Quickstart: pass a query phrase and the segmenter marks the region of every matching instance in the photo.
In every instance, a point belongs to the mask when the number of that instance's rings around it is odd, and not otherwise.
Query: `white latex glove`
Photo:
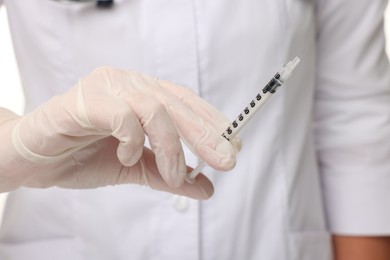
[[[152,188],[184,195],[199,199],[204,199],[213,195],[213,185],[204,175],[199,176],[194,184],[183,182],[189,170],[186,166],[180,139],[200,158],[213,168],[224,171],[232,169],[235,164],[235,148],[220,135],[230,122],[220,112],[195,94],[188,90],[165,81],[155,79],[139,73],[108,68],[98,68],[63,95],[53,98],[28,115],[19,117],[4,110],[0,113],[0,138],[2,145],[0,149],[1,158],[0,167],[0,191],[7,191],[21,186],[38,187],[58,186],[68,188],[90,188],[127,183],[146,184]],[[145,135],[148,137],[152,150],[144,147]]]

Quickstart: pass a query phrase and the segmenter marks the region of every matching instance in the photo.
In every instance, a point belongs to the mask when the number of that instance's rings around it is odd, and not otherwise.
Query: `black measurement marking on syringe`
[[[236,119],[235,121],[233,121],[231,125],[222,135],[223,137],[229,141],[231,140],[228,137],[228,135],[231,135],[233,131],[231,127],[236,128],[239,126],[239,125]],[[250,103],[250,107],[253,108],[257,105],[256,104],[255,100],[252,100]],[[241,113],[238,117],[238,121],[243,121],[244,119],[244,115]],[[248,115],[250,112],[250,110],[247,106],[244,110],[244,114]],[[256,99],[258,101],[260,101],[262,98],[263,97],[259,94],[257,94]]]

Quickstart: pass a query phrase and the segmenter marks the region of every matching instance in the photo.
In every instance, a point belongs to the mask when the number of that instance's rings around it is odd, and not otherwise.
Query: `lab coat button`
[[[189,206],[189,199],[187,197],[178,195],[174,195],[173,200],[173,205],[174,209],[175,209],[179,212],[184,212],[188,210]]]

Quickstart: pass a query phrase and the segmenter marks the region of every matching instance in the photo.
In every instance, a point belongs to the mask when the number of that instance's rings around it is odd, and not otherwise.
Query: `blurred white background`
[[[23,114],[23,105],[24,99],[20,81],[19,79],[18,72],[8,28],[8,23],[6,17],[6,11],[3,6],[0,10],[0,107],[5,107],[19,114]],[[385,26],[388,40],[387,43],[387,53],[390,54],[390,8],[388,7],[386,11],[386,26]],[[0,194],[0,220],[1,220],[6,194]]]
[[[4,7],[0,7],[0,107],[5,107],[21,115],[23,111],[23,106],[24,98],[19,79],[18,72],[16,64],[9,32],[5,9]],[[0,220],[1,220],[6,194],[0,194]]]

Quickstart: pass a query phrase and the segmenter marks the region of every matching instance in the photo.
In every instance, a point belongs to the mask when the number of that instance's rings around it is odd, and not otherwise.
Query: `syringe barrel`
[[[267,92],[264,94],[260,93],[256,95],[256,96],[242,112],[230,125],[224,132],[222,136],[229,141],[237,135],[240,131],[247,123],[256,113],[256,111],[262,107],[263,105],[269,98],[272,94],[271,92]]]
[[[263,89],[261,93],[257,94],[256,96],[243,111],[231,124],[224,132],[222,136],[229,141],[239,133],[240,131],[255,114],[258,109],[263,106],[266,101],[275,93],[278,88],[284,84],[291,75],[294,69],[301,60],[297,57],[291,61],[286,64],[268,83]],[[198,175],[205,164],[203,161],[187,176],[186,180],[190,183],[193,183],[197,175]]]

